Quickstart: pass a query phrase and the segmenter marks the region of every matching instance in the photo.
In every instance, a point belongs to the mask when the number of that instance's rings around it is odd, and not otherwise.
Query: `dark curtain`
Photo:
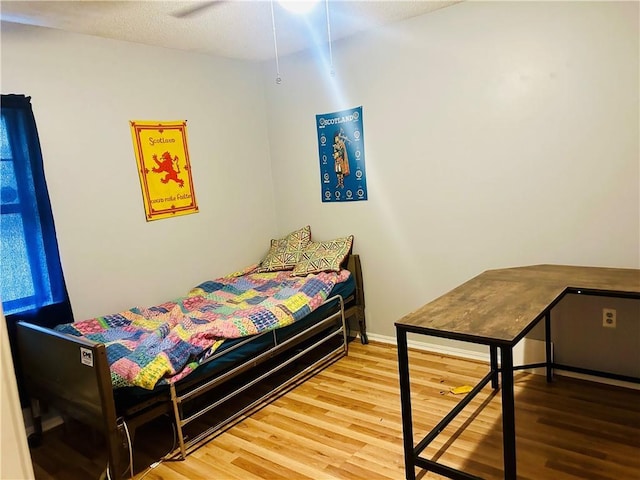
[[[23,261],[17,262],[11,258],[3,258],[3,282],[16,282],[18,278],[30,277],[33,294],[25,298],[13,298],[3,303],[21,399],[25,400],[20,380],[20,365],[16,353],[15,340],[16,322],[21,320],[47,327],[52,327],[58,324],[72,322],[73,317],[61,266],[53,217],[45,177],[41,149],[30,97],[22,95],[1,95],[1,114],[13,164],[13,171],[19,202],[6,202],[3,197],[1,220],[17,214],[21,217],[22,222],[2,221],[2,241],[6,244],[12,236],[23,234],[28,265],[22,265]],[[11,275],[11,272],[25,272],[29,275]],[[23,230],[11,232],[5,229],[20,228]]]

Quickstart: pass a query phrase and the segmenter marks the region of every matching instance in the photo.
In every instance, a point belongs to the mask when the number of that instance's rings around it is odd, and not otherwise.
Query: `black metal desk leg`
[[[516,480],[516,447],[515,424],[514,388],[513,369],[513,353],[511,347],[501,347],[502,389],[502,415],[503,437],[504,479],[507,480]]]
[[[405,462],[405,475],[407,480],[415,480],[415,466],[413,436],[410,386],[409,368],[408,361],[407,332],[396,326],[398,356],[399,376],[403,433],[404,456]]]
[[[491,344],[490,349],[490,368],[492,373],[491,386],[494,390],[498,389],[499,385],[498,375],[499,371],[498,372],[497,353],[497,347]]]
[[[546,372],[547,382],[551,382],[553,378],[553,370],[552,365],[553,361],[552,354],[551,331],[551,318],[550,311],[545,312],[545,341],[546,363]]]

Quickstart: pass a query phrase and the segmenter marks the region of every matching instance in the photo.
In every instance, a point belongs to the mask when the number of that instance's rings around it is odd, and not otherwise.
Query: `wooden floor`
[[[173,442],[172,429],[168,420],[162,419],[139,430],[135,443],[134,467],[136,480],[251,479],[403,479],[404,473],[396,350],[394,346],[374,343],[365,346],[352,341],[349,355],[231,428],[191,454],[186,461],[164,461],[151,470],[148,466],[171,449]],[[515,381],[518,473],[520,479],[640,479],[640,391],[607,386],[561,377],[549,385],[542,376],[519,373]],[[483,391],[426,451],[425,456],[488,479],[503,479],[500,415],[500,396],[486,386]],[[411,350],[410,361],[416,439],[428,432],[461,397],[448,392],[451,387],[474,383],[485,374],[487,367],[482,363]],[[106,460],[99,440],[78,427],[48,431],[43,445],[31,450],[37,479],[83,480],[100,477]],[[441,478],[431,473],[418,472],[418,478]]]

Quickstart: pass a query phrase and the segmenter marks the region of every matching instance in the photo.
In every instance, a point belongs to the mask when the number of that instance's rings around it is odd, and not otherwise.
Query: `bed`
[[[190,353],[187,374],[181,371],[165,373],[156,383],[152,380],[140,383],[114,369],[114,356],[111,342],[92,341],[90,335],[69,334],[74,324],[49,329],[23,322],[17,325],[18,350],[25,388],[31,400],[35,437],[42,436],[40,403],[51,406],[61,413],[95,429],[104,435],[108,451],[107,474],[109,478],[123,478],[126,472],[133,469],[132,442],[137,428],[163,415],[170,416],[175,427],[177,440],[176,455],[183,459],[196,447],[211,438],[226,426],[293,385],[347,354],[349,341],[358,332],[362,343],[367,343],[361,263],[358,255],[348,253],[342,262],[341,281],[332,286],[323,299],[310,310],[308,306],[295,313],[299,318],[251,334],[216,342],[215,347],[205,346],[197,357]],[[255,400],[193,436],[186,439],[182,429],[196,420],[200,423],[207,414],[271,378],[278,378]],[[218,280],[204,283],[189,292],[187,300],[219,290]],[[238,273],[233,275],[244,281],[244,274]],[[317,286],[307,287],[307,292],[317,290]],[[274,279],[282,276],[271,274]]]

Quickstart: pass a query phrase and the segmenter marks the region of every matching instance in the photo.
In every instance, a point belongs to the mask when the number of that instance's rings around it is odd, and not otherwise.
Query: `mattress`
[[[176,383],[176,387],[178,392],[220,374],[268,350],[274,346],[274,337],[278,344],[310,327],[325,318],[328,312],[335,308],[338,303],[338,298],[323,305],[301,319],[287,326],[255,336],[249,339],[241,338],[227,340],[216,350],[215,354],[206,360],[186,377]],[[114,389],[114,398],[117,411],[130,413],[130,409],[141,410],[160,401],[167,400],[169,393],[169,386],[163,383],[152,390],[148,390],[140,387],[127,387]],[[354,277],[350,275],[346,281],[336,284],[329,295],[329,298],[339,295],[346,300],[354,294],[356,286]]]

